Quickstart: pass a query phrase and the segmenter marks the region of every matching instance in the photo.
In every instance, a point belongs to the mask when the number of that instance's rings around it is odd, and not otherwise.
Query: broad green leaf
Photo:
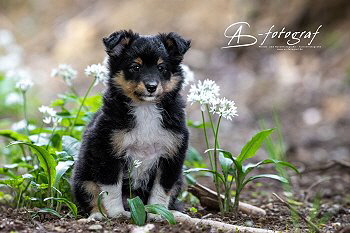
[[[37,210],[37,214],[40,213],[48,213],[60,218],[62,218],[62,216],[56,211],[52,209],[48,208],[44,208],[40,209],[38,212]]]
[[[252,157],[255,156],[255,155],[257,151],[261,146],[263,141],[271,134],[274,129],[267,129],[269,130],[265,130],[261,131],[254,136],[252,138],[243,148],[239,156],[236,158],[239,163],[241,163],[247,159]]]
[[[90,96],[85,99],[84,106],[89,107],[90,111],[92,112],[96,112],[102,105],[102,96],[100,95],[96,95],[94,96]],[[80,98],[80,102],[82,102],[83,98]]]
[[[230,169],[233,163],[234,162],[230,159],[225,157],[223,153],[221,151],[219,154],[219,161],[223,172],[226,176],[229,172],[229,168]]]
[[[51,197],[47,197],[49,198],[45,198],[44,201],[51,200],[55,200],[55,201],[63,203],[67,205],[67,206],[71,211],[75,218],[77,218],[77,215],[78,213],[76,205],[72,202],[65,198],[59,198]]]
[[[25,179],[20,177],[19,178],[9,179],[4,179],[0,180],[0,184],[3,184],[8,186],[12,188],[16,188],[23,183]]]
[[[268,178],[277,180],[283,183],[289,184],[287,183],[289,183],[287,179],[281,176],[273,174],[262,174],[258,175],[250,177],[244,182],[243,186],[244,186],[248,183],[254,180],[262,178]]]
[[[78,140],[72,137],[68,136],[63,136],[62,139],[62,150],[66,152],[75,159],[78,157],[81,144]]]
[[[290,163],[283,161],[276,160],[272,159],[266,159],[264,160],[259,162],[255,164],[249,164],[243,167],[244,172],[247,174],[253,170],[254,169],[262,165],[267,164],[274,164],[288,167],[292,169],[296,172],[299,173],[298,169],[293,165]]]
[[[228,151],[222,149],[218,149],[216,150],[223,154],[224,157],[230,159],[234,163],[235,167],[241,175],[242,173],[243,175],[243,171],[242,164],[239,162],[238,162],[236,158],[232,156],[232,154]],[[234,169],[231,167],[228,168],[228,173],[234,175]],[[209,151],[214,151],[215,149],[213,148],[211,149],[209,149],[204,152],[207,153]]]
[[[146,220],[146,216],[145,207],[141,199],[138,196],[132,199],[128,199],[128,204],[130,208],[131,216],[135,224],[139,226],[143,226],[144,225]]]
[[[215,170],[211,170],[206,168],[190,168],[192,169],[188,169],[184,171],[185,174],[195,172],[209,172],[215,175],[215,174],[219,176],[218,177],[224,182],[224,178],[222,174],[219,173],[214,171]]]
[[[54,156],[51,156],[49,152],[41,147],[35,145],[30,143],[16,141],[9,144],[8,146],[17,145],[26,145],[32,148],[38,152],[39,153],[36,153],[38,159],[41,167],[42,167],[48,177],[49,182],[50,180],[51,185],[53,185],[55,181],[56,171],[56,162],[53,157]]]
[[[54,187],[58,187],[59,181],[60,183],[61,178],[66,172],[69,168],[71,168],[74,163],[74,161],[61,161],[57,164],[56,169],[56,175],[55,180]]]
[[[168,221],[168,223],[173,225],[177,223],[176,222],[173,213],[166,208],[165,206],[158,204],[150,204],[145,206],[145,211],[149,213],[157,214],[161,215],[164,219]]]
[[[21,141],[30,142],[30,138],[29,140],[28,136],[21,134],[11,130],[0,130],[0,136],[3,136],[11,139],[17,141]]]

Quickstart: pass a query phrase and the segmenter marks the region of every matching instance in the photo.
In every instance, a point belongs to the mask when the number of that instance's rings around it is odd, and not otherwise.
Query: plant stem
[[[215,135],[214,152],[214,168],[216,179],[217,181],[215,185],[216,185],[217,196],[219,203],[221,213],[223,213],[223,204],[221,198],[219,183],[218,174],[217,176],[218,171],[217,160],[217,154],[218,140],[218,136],[219,128],[222,116],[220,116],[218,120],[217,126],[215,131]]]
[[[201,112],[203,125],[203,129],[205,137],[206,145],[207,149],[210,149],[209,142],[209,141],[206,128],[205,123],[206,123],[205,120],[204,112],[202,110]],[[211,155],[211,151],[208,151],[208,153],[209,157],[208,155],[210,161],[211,169],[214,169]],[[216,176],[214,176],[214,181],[216,184]],[[209,113],[208,113],[209,115],[211,114]]]
[[[85,101],[88,95],[95,83],[96,79],[94,79],[92,83],[90,85],[86,93],[85,94],[85,95],[79,108],[75,119],[74,120],[73,125],[72,123],[72,127],[70,131],[70,135],[72,135],[73,130],[77,121],[79,117],[79,115],[83,106],[84,106]]]
[[[209,112],[209,106],[210,105],[206,104],[206,109],[208,112],[210,122],[213,134],[215,135],[215,130],[213,129],[215,129],[212,117],[210,113]]]
[[[39,141],[42,131],[43,125],[44,127],[44,122],[42,122],[39,133],[37,139],[36,143],[39,143]]]
[[[237,190],[236,188],[236,193],[234,202],[233,207],[233,211],[236,216],[238,215],[239,200],[240,196],[240,193],[241,191],[239,187]]]
[[[46,146],[46,150],[48,150],[48,148],[51,142],[57,127],[56,125],[52,131],[50,138],[47,145]]]
[[[132,198],[132,190],[131,175],[131,167],[128,171],[129,186],[129,194],[131,200]]]
[[[31,182],[29,180],[28,183],[23,190],[20,191],[19,198],[18,199],[16,208],[19,208],[22,198],[24,191],[25,193],[28,188]]]
[[[27,113],[27,108],[26,93],[23,91],[21,91],[23,100],[23,111],[24,117],[26,124],[25,130],[26,130],[27,135],[29,135],[29,131],[28,126],[29,125]]]

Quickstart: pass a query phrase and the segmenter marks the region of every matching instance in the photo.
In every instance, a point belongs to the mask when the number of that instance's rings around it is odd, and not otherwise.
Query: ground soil
[[[330,216],[319,225],[323,232],[350,232],[350,168],[340,166],[335,166],[327,169],[305,173],[301,178],[293,177],[294,186],[299,190],[293,194],[297,202],[295,207],[299,209],[305,216],[311,216],[307,213],[312,209],[314,200],[320,200],[320,205],[316,219],[317,222],[324,216]],[[215,220],[237,225],[254,227],[275,230],[280,230],[288,232],[310,232],[304,222],[301,219],[294,223],[289,210],[271,196],[272,192],[278,192],[282,197],[284,193],[279,184],[272,182],[262,182],[247,187],[242,197],[243,201],[260,207],[266,210],[267,214],[265,217],[254,217],[241,213],[235,218],[232,213],[222,216],[215,211],[210,211],[201,206],[197,206],[197,212],[189,210],[190,205],[187,203],[186,212],[193,217],[209,219]],[[32,215],[34,210],[20,209],[14,209],[4,206],[0,206],[0,232],[95,232],[131,232],[136,227],[127,220],[97,221],[87,221],[87,219],[76,220],[69,218],[64,218],[60,219],[46,214],[40,215],[34,218]],[[151,223],[155,225],[149,232],[218,232],[210,227],[194,226],[178,223],[175,227],[164,223]],[[316,193],[321,198],[316,198]]]

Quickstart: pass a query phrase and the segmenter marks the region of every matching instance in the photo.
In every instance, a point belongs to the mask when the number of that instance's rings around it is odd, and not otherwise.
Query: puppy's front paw
[[[103,219],[103,215],[99,212],[94,212],[93,214],[92,212],[88,218],[90,220],[102,220]]]
[[[116,211],[112,212],[114,213],[108,214],[109,217],[114,218],[130,218],[131,215],[129,211],[121,210]]]
[[[148,221],[157,222],[161,222],[165,220],[161,217],[162,216],[156,214],[148,213],[147,215],[147,219]]]

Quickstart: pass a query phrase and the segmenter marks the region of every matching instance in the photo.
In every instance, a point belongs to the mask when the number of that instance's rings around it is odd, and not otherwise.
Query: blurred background
[[[211,1],[159,0],[155,1],[147,0],[143,1],[129,0],[120,1],[66,0],[55,1],[35,0],[22,1],[18,0],[0,0],[0,72],[4,74],[13,70],[30,73],[35,85],[28,93],[31,98],[30,117],[35,118],[38,113],[37,107],[43,104],[48,105],[58,94],[67,90],[66,86],[61,80],[50,77],[51,70],[62,63],[69,64],[79,72],[74,84],[81,96],[90,83],[84,75],[84,68],[88,65],[102,62],[105,55],[101,39],[116,30],[131,29],[142,34],[151,34],[174,31],[188,39],[192,39],[192,47],[185,57],[184,62],[194,71],[196,80],[208,78],[215,80],[221,86],[221,95],[235,101],[240,115],[231,121],[224,120],[222,124],[221,139],[221,146],[238,154],[243,145],[261,126],[260,121],[264,120],[267,127],[275,127],[274,116],[279,117],[289,160],[311,164],[324,162],[332,159],[349,160],[350,144],[350,4],[347,0],[325,1],[297,0],[260,1],[226,0]],[[227,49],[220,49],[228,43],[223,34],[228,25],[239,21],[249,22],[253,34],[265,32],[273,25],[278,29],[285,28],[294,31],[314,31],[319,25],[323,25],[313,44],[322,46],[321,48],[298,51],[278,51],[274,49],[264,49],[257,46]],[[19,111],[12,107],[16,102],[14,97],[8,98],[15,86],[1,85],[0,90],[0,129],[11,127],[11,122],[18,121],[23,118]],[[191,144],[200,151],[204,150],[203,135],[201,130],[191,129]],[[199,107],[194,105],[187,108],[188,117],[193,120],[200,120]],[[104,91],[101,85],[92,90],[96,92]],[[189,86],[184,89],[184,95],[188,93]],[[269,41],[270,44],[278,44],[278,41]]]

